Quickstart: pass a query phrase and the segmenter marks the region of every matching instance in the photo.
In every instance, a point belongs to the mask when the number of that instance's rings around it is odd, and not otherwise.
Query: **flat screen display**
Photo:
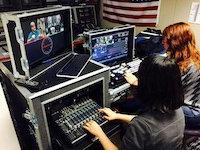
[[[71,24],[70,13],[69,9],[64,11],[51,13],[52,14],[45,14],[38,16],[31,16],[31,18],[22,19],[22,28],[24,37],[23,41],[24,41],[25,48],[28,61],[30,68],[35,66],[41,63],[44,63],[59,55],[63,53],[67,53],[67,51],[71,51],[71,45],[72,41],[71,36]]]
[[[98,35],[98,33],[92,36],[91,37],[91,43],[92,59],[99,62],[106,64],[113,63],[117,63],[120,61],[128,61],[132,59],[133,59],[133,55],[134,35],[134,30],[133,28],[129,28],[127,29],[117,30],[101,32]]]

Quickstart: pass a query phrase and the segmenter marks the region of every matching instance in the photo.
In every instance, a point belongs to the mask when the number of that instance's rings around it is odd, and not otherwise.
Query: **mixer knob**
[[[112,85],[115,85],[115,83],[113,82],[109,83]]]
[[[110,77],[111,75],[111,77],[115,77],[115,74],[111,73]]]
[[[122,63],[121,65],[122,67],[126,67],[127,66],[126,63]]]

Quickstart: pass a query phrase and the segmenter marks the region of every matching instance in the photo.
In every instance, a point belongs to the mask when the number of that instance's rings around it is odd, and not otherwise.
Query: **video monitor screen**
[[[39,64],[44,63],[50,60],[55,57],[67,52],[68,51],[66,50],[71,51],[71,45],[72,41],[71,36],[71,25],[70,12],[69,10],[62,11],[55,13],[55,12],[51,14],[44,14],[40,16],[31,16],[31,18],[25,19],[21,21],[24,38],[24,43],[27,57],[30,68],[34,67]]]
[[[133,56],[133,40],[134,40],[133,36],[134,34],[133,33],[134,29],[128,29],[124,30],[112,31],[109,32],[105,31],[105,33],[102,33],[91,36],[91,41],[92,59],[94,60],[105,64],[112,63],[118,63],[120,60],[120,62],[127,61],[131,60]]]

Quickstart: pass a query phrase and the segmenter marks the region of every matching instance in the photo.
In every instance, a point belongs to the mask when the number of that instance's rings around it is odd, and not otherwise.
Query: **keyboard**
[[[77,78],[81,73],[89,61],[90,59],[90,55],[86,54],[74,54],[74,57],[61,68],[56,75],[59,77],[75,78]]]
[[[124,73],[127,71],[129,71],[134,74],[135,72],[136,74],[138,70],[141,62],[143,62],[139,59],[136,59],[128,63],[122,63],[122,64],[117,66],[111,67],[111,73],[110,78],[111,76],[110,88],[116,88],[128,82],[126,80],[124,77]]]
[[[101,108],[96,102],[91,99],[84,98],[84,100],[76,104],[71,105],[67,107],[62,108],[62,109],[55,112],[51,115],[53,120],[56,125],[62,132],[68,141],[70,143],[73,145],[81,141],[87,134],[83,128],[83,125],[87,122],[91,120],[93,120],[95,121],[101,126],[107,122],[109,122],[107,120],[103,119],[103,117],[101,113],[97,110]]]
[[[128,63],[127,62],[127,66],[129,66],[129,69],[131,73],[135,73],[138,72],[139,67],[141,62],[143,61],[139,59],[136,59],[132,61]]]

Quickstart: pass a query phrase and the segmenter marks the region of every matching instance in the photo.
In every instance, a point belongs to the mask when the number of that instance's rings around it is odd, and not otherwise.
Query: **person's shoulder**
[[[182,77],[182,81],[183,85],[187,85],[189,81],[190,82],[195,82],[195,83],[199,81],[200,81],[200,70],[196,65],[192,64],[190,64],[188,68],[184,73],[183,71]]]
[[[177,121],[179,125],[180,123],[181,122],[184,126],[185,124],[185,118],[182,108],[181,108],[174,110],[174,120],[176,123]]]
[[[139,115],[137,116],[132,120],[130,124],[130,128],[139,128],[141,130],[145,131],[145,130],[149,132],[151,132],[151,127],[149,123],[149,121],[150,117],[147,115]]]
[[[150,137],[152,133],[152,132],[151,128],[143,117],[139,116],[138,116],[133,119],[132,120],[128,127],[126,131],[125,138],[131,140],[133,144],[134,143],[139,140],[140,141],[142,141],[146,139],[146,138],[150,138]],[[142,144],[141,142],[140,144]]]
[[[144,149],[144,145],[148,144],[147,143],[146,141],[149,141],[151,134],[151,130],[145,122],[140,116],[136,116],[131,122],[126,130],[126,131],[123,137],[122,142],[119,149],[122,150],[130,150],[135,149],[140,150]]]
[[[181,123],[184,122],[184,116],[183,112],[181,108],[178,109],[173,111],[169,113],[163,113],[155,111],[148,112],[141,115],[139,115],[132,120],[132,124],[137,123],[139,125],[141,125],[147,129],[149,129],[153,134],[153,132],[157,132],[164,127],[165,127],[172,123],[181,122]]]
[[[30,39],[33,34],[31,31],[28,35],[28,39],[29,37]]]
[[[40,33],[40,30],[38,29],[34,31],[37,33]]]
[[[182,108],[178,108],[180,109],[176,109],[175,112],[177,116],[182,118],[183,116],[184,118],[184,114]]]
[[[188,68],[185,72],[184,74],[192,74],[190,75],[195,74],[200,74],[200,70],[195,64],[191,63],[188,67]]]
[[[29,31],[29,35],[32,35],[33,34],[32,30],[30,33]]]
[[[183,135],[184,127],[184,118],[183,113],[181,108],[175,110],[170,114],[162,114],[158,112],[150,112],[139,115],[132,120],[126,133],[124,138],[124,142],[126,145],[130,144],[129,149],[126,147],[123,149],[130,150],[134,148],[132,147],[135,147],[139,149],[144,149],[144,147],[149,147],[149,149],[162,149],[169,144],[168,141],[172,139],[174,137],[180,137]],[[154,143],[154,145],[151,144]],[[163,144],[165,145],[160,145]]]

